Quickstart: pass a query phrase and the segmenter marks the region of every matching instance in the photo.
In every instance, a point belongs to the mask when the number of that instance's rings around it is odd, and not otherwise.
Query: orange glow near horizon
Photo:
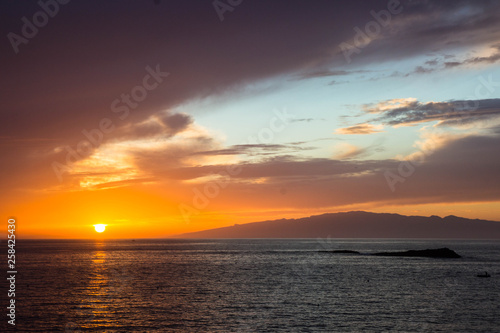
[[[497,209],[499,202],[473,203],[397,205],[364,204],[325,208],[283,208],[263,207],[259,201],[253,202],[232,201],[221,197],[211,202],[209,207],[200,210],[187,221],[181,216],[178,206],[185,199],[157,191],[153,188],[138,187],[120,188],[93,191],[65,192],[42,197],[37,200],[26,201],[16,207],[17,232],[20,238],[96,239],[119,239],[160,238],[171,237],[179,234],[239,224],[286,218],[298,218],[330,212],[361,210],[376,212],[397,213],[405,215],[442,216],[455,215],[468,218],[476,218],[500,221]],[[101,224],[113,227],[96,233],[95,226]],[[252,209],[253,205],[261,209]]]

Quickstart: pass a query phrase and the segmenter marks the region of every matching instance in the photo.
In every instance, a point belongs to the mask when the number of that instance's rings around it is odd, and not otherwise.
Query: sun
[[[95,231],[99,233],[101,233],[105,231],[106,227],[106,225],[104,224],[96,224],[95,226],[94,224]]]

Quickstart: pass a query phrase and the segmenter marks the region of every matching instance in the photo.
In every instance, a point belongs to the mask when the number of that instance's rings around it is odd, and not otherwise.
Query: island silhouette
[[[443,218],[436,216],[425,217],[421,216],[409,216],[385,213],[375,213],[360,211],[350,211],[352,212],[330,213],[295,219],[283,219],[249,223],[182,234],[176,238],[319,238],[407,238],[472,239],[500,239],[500,222],[484,220],[463,218],[451,215]]]

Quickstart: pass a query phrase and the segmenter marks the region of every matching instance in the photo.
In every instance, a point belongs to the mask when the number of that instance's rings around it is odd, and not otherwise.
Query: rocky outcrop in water
[[[440,248],[436,249],[413,250],[393,252],[382,252],[370,254],[376,256],[384,256],[407,257],[419,257],[442,258],[461,258],[461,256],[454,251],[448,248]],[[361,254],[360,252],[352,250],[332,250],[328,251],[324,250],[319,252],[325,253],[344,254]]]
[[[420,257],[443,258],[461,258],[461,256],[452,250],[448,248],[440,248],[438,249],[412,250],[400,252],[385,252],[375,253],[372,255],[379,256],[389,256],[410,257]]]
[[[320,251],[318,252],[326,253],[330,253],[347,254],[360,254],[360,252],[352,250],[332,250],[328,251],[324,250],[325,251]]]

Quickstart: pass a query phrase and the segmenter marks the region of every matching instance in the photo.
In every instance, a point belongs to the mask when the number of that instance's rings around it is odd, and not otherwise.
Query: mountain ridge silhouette
[[[406,238],[479,239],[500,239],[500,222],[477,219],[471,219],[450,215],[443,218],[433,215],[429,217],[421,216],[409,216],[391,213],[376,213],[361,211],[352,211],[348,212],[329,213],[294,219],[282,219],[254,222],[181,234],[175,238],[319,238]]]

